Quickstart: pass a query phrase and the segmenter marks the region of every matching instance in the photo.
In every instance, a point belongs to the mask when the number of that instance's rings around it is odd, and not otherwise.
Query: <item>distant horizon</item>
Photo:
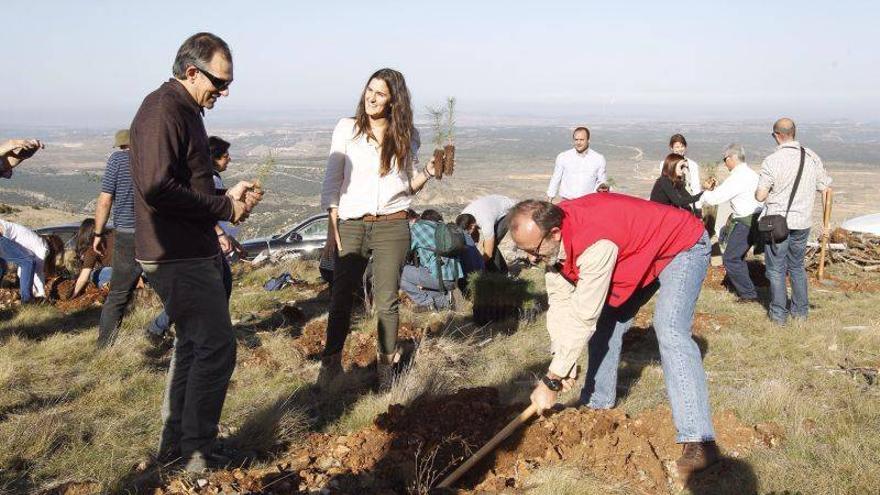
[[[867,113],[863,116],[847,115],[828,112],[800,112],[796,111],[773,113],[756,111],[749,113],[720,107],[687,113],[677,107],[656,105],[619,105],[611,110],[590,111],[587,104],[581,113],[570,108],[577,105],[567,105],[568,109],[557,108],[563,105],[538,105],[508,104],[493,102],[472,105],[473,109],[459,103],[457,125],[474,127],[503,125],[518,126],[529,125],[546,126],[589,125],[665,123],[677,123],[689,125],[704,123],[722,123],[771,124],[779,117],[792,117],[797,123],[810,125],[849,122],[867,125],[880,125],[880,113]],[[224,127],[233,126],[264,127],[294,125],[331,125],[339,119],[353,115],[354,107],[339,105],[333,107],[297,106],[281,109],[244,109],[222,99],[214,109],[205,112],[205,124]],[[20,116],[13,112],[5,114],[0,126],[0,134],[30,129],[120,129],[134,117],[121,110],[94,113],[71,110],[58,110],[50,117],[31,112]],[[414,105],[414,116],[417,125],[428,125],[426,105]]]
[[[5,48],[0,86],[0,114],[3,126],[119,127],[130,122],[144,97],[170,77],[175,51],[188,36],[200,31],[211,31],[227,41],[232,51],[235,77],[230,96],[207,114],[207,122],[232,123],[332,120],[351,113],[369,74],[381,67],[393,67],[405,74],[417,115],[451,95],[458,98],[462,116],[584,123],[621,119],[677,121],[772,120],[784,115],[799,121],[880,120],[880,72],[874,47],[874,20],[880,17],[880,3],[850,0],[831,3],[808,0],[795,5],[746,0],[732,4],[686,0],[667,4],[640,0],[618,4],[548,0],[540,5],[507,0],[476,2],[449,0],[441,6],[380,0],[368,3],[347,1],[317,4],[268,0],[255,4],[218,0],[208,8],[200,4],[157,0],[134,7],[122,3],[6,0],[4,10],[37,22],[12,22],[0,34],[0,45]]]

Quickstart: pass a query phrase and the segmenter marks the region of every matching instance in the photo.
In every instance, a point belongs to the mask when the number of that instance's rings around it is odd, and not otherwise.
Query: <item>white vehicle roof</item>
[[[853,218],[844,221],[841,227],[850,231],[880,235],[880,213],[876,213]]]

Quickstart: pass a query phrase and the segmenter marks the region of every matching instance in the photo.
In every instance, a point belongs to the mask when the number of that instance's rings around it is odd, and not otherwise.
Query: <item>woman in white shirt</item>
[[[378,318],[378,372],[380,387],[387,388],[392,381],[394,364],[398,361],[397,338],[399,321],[398,310],[398,297],[400,274],[410,243],[410,234],[407,213],[413,195],[420,190],[435,172],[433,160],[423,169],[418,169],[419,136],[414,126],[409,92],[402,74],[395,70],[384,68],[370,75],[353,118],[340,119],[334,130],[321,196],[322,207],[330,214],[327,249],[336,251],[326,343],[319,380],[319,385],[327,385],[342,372],[341,361],[343,347],[350,329],[353,293],[371,256],[373,260],[374,303]]]

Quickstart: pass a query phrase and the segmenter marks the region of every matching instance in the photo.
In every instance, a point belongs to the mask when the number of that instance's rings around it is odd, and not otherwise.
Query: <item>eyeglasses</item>
[[[544,257],[544,255],[540,254],[541,247],[544,241],[549,235],[542,237],[539,243],[534,250],[526,249],[521,249],[526,253],[534,257],[535,257],[536,261]]]
[[[230,86],[233,81],[232,79],[226,80],[215,76],[206,70],[194,65],[194,67],[208,79],[214,87],[216,91],[221,92],[226,90]]]

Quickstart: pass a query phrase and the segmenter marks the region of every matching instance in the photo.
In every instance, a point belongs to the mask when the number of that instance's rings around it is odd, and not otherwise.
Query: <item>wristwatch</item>
[[[544,375],[541,380],[543,384],[552,391],[559,392],[562,388],[562,381],[557,379],[553,379],[546,375]]]

